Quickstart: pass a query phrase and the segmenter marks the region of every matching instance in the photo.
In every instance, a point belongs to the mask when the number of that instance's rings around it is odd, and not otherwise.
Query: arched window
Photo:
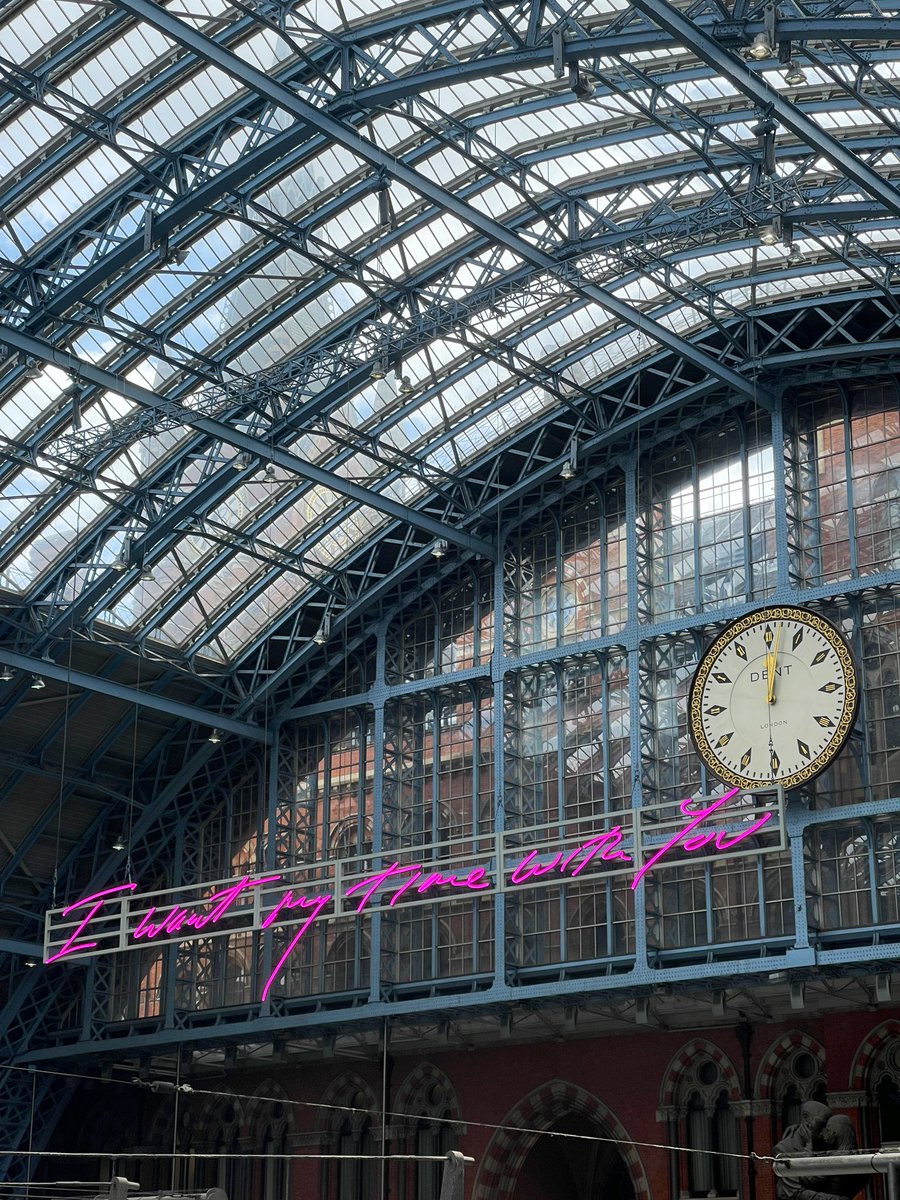
[[[363,1197],[373,1195],[376,1177],[374,1156],[375,1152],[371,1121],[367,1116],[361,1123],[349,1117],[342,1122],[338,1132],[338,1153],[342,1156],[337,1163],[337,1175],[336,1200],[359,1200]]]
[[[360,1076],[348,1072],[334,1080],[321,1098],[320,1123],[323,1150],[334,1157],[321,1161],[321,1200],[362,1200],[377,1195],[378,1163],[375,1157],[378,1151],[373,1134],[372,1115],[378,1107],[374,1093]]]
[[[777,1141],[788,1127],[799,1122],[801,1105],[808,1099],[826,1103],[827,1083],[824,1071],[823,1051],[817,1052],[815,1047],[802,1044],[792,1049],[781,1058],[775,1071],[772,1086],[773,1114],[773,1140]]]
[[[273,1080],[261,1083],[247,1109],[248,1139],[251,1149],[263,1157],[246,1161],[245,1185],[249,1185],[246,1193],[260,1200],[288,1200],[289,1182],[288,1136],[291,1130],[291,1108],[283,1091]],[[230,1196],[228,1200],[237,1200]]]
[[[437,1068],[429,1064],[422,1064],[406,1080],[398,1092],[397,1104],[398,1110],[409,1115],[405,1119],[404,1153],[419,1156],[419,1160],[399,1169],[399,1200],[439,1200],[445,1158],[448,1151],[456,1148],[459,1110],[458,1102],[450,1080]]]
[[[358,921],[343,930],[338,922],[334,922],[330,931],[331,938],[324,963],[324,992],[339,992],[365,988],[369,986],[371,952],[369,934],[361,929]]]
[[[873,1145],[883,1145],[889,1142],[900,1142],[900,1039],[893,1035],[883,1041],[870,1066],[868,1074],[868,1086],[872,1132],[874,1136]]]
[[[737,1196],[740,1186],[740,1138],[738,1125],[730,1102],[736,1083],[732,1068],[728,1069],[722,1056],[700,1046],[693,1057],[680,1073],[675,1090],[675,1110],[678,1124],[677,1137],[686,1152],[676,1155],[673,1165],[681,1195],[690,1197]]]
[[[690,1153],[686,1156],[688,1172],[688,1192],[693,1197],[703,1197],[713,1193],[717,1195],[737,1195],[739,1183],[738,1159],[730,1156],[739,1154],[739,1142],[737,1125],[730,1108],[727,1092],[721,1089],[710,1104],[711,1095],[705,1090],[692,1092],[689,1098],[686,1117],[687,1146],[693,1151],[703,1151],[707,1153]],[[714,1067],[714,1064],[703,1064],[700,1069]]]

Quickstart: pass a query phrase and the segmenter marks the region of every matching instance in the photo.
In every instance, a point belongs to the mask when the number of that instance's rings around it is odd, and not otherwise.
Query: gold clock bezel
[[[765,782],[740,775],[724,765],[717,756],[703,729],[701,705],[703,691],[713,665],[728,644],[744,631],[769,621],[790,620],[802,622],[823,635],[836,652],[844,674],[845,686],[844,705],[834,734],[825,749],[811,762],[789,776],[771,782],[787,790],[809,782],[829,766],[843,748],[856,719],[859,705],[858,675],[852,654],[842,635],[830,621],[816,613],[798,606],[773,605],[755,611],[730,623],[704,652],[691,683],[688,706],[690,735],[697,751],[704,763],[717,777],[727,784],[749,790],[758,790],[768,786]]]

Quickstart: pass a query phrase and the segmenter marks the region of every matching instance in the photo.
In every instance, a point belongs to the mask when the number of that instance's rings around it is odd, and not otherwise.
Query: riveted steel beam
[[[844,147],[839,139],[805,115],[798,105],[783,97],[752,70],[736,55],[727,51],[706,32],[666,0],[633,0],[633,7],[719,73],[740,91],[754,100],[810,147],[820,151],[847,179],[857,183],[863,192],[882,203],[888,212],[900,216],[900,192],[895,184],[884,178]]]
[[[4,662],[17,669],[30,672],[119,700],[196,723],[204,727],[215,728],[250,740],[271,744],[273,734],[258,726],[160,695],[127,686],[77,670],[70,670],[65,666],[10,650],[2,649],[0,655]]]
[[[494,550],[491,544],[450,525],[445,524],[379,493],[305,461],[297,456],[209,417],[200,417],[185,408],[184,423],[239,450],[272,462],[320,486],[414,526],[433,537],[445,539],[482,557],[493,558]],[[128,381],[114,373],[95,366],[47,342],[4,324],[0,324],[0,342],[21,353],[53,364],[92,384],[105,388],[141,406],[153,409],[166,409],[171,402],[146,388]]]
[[[116,5],[137,16],[189,50],[201,56],[256,93],[310,125],[386,176],[395,179],[495,243],[504,246],[519,258],[561,279],[563,283],[589,298],[625,323],[678,354],[704,373],[725,382],[738,395],[760,396],[758,386],[630,305],[609,290],[582,278],[577,269],[539,248],[424,175],[367,140],[351,126],[320,110],[242,59],[224,49],[164,9],[146,0],[116,0]]]

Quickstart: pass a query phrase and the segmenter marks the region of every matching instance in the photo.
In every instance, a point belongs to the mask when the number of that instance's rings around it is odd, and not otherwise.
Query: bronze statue
[[[828,1107],[820,1102],[809,1100],[802,1105],[799,1122],[786,1130],[784,1136],[772,1149],[776,1157],[804,1157],[827,1149],[823,1136],[830,1121],[837,1120]],[[829,1178],[790,1179],[777,1177],[776,1190],[778,1200],[848,1200],[848,1192],[831,1187],[837,1180]],[[835,1128],[835,1135],[844,1135],[846,1131],[841,1126]],[[849,1195],[855,1195],[857,1187]]]

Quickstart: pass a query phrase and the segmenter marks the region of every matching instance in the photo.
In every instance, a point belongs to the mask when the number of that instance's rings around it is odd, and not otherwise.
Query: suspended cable
[[[258,1161],[331,1160],[387,1161],[400,1160],[406,1161],[439,1162],[448,1161],[446,1155],[390,1154],[356,1154],[332,1152],[312,1153],[284,1153],[236,1151],[230,1152],[203,1152],[190,1150],[173,1153],[156,1151],[41,1151],[25,1151],[0,1147],[0,1155],[35,1158],[95,1158],[115,1160],[171,1159],[176,1160],[186,1159],[215,1160],[250,1159]],[[464,1161],[471,1164],[475,1161],[472,1157],[464,1156]]]
[[[182,1084],[179,1088],[196,1096],[205,1096],[229,1101],[240,1100],[287,1105],[296,1108],[338,1112],[380,1118],[381,1109],[319,1102],[294,1100],[281,1096],[265,1096],[234,1092],[221,1092]],[[660,1143],[622,1137],[560,1132],[553,1130],[553,1137],[641,1148],[680,1152],[687,1154],[707,1154],[737,1159],[774,1162],[774,1156],[745,1154],[731,1151],[702,1149],[670,1143]],[[545,1129],[473,1120],[468,1118],[428,1116],[429,1123],[456,1126],[464,1124],[469,1128],[479,1128],[493,1131],[530,1134],[542,1136],[551,1131]],[[151,1087],[150,1083],[140,1080],[108,1079],[79,1073],[27,1066],[9,1065],[8,1070],[33,1070],[39,1073],[99,1083],[116,1084],[128,1087]],[[392,1109],[385,1115],[407,1122],[414,1114]],[[158,1089],[162,1093],[176,1090],[173,1081],[165,1081],[168,1085],[166,1089]],[[191,1157],[191,1152],[181,1152],[183,1156]],[[282,1155],[287,1158],[304,1156]],[[21,1154],[21,1150],[7,1152]]]

